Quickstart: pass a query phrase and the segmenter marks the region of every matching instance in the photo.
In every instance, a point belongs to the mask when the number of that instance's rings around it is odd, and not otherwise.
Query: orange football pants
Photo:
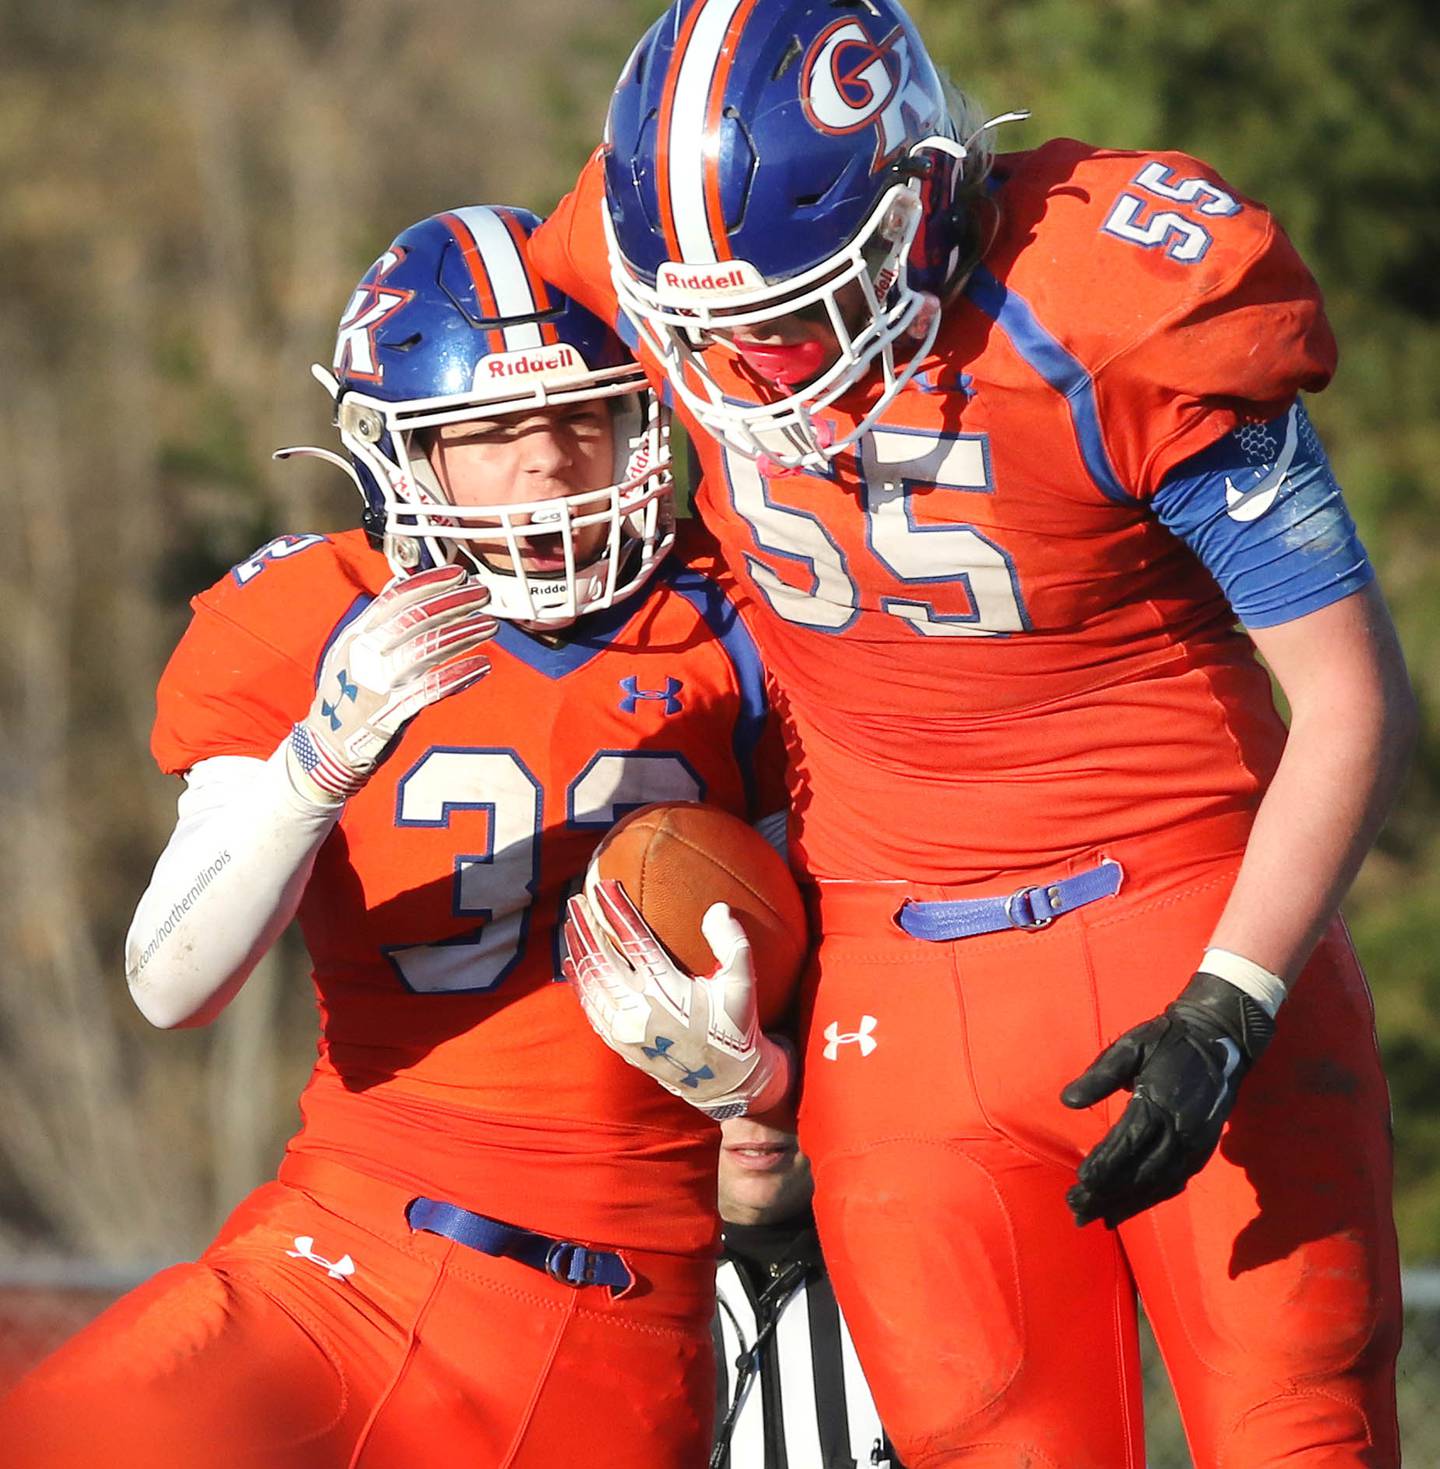
[[[960,1464],[969,1469],[1141,1469],[1144,1457],[1135,1301],[1137,1286],[1176,1392],[1196,1469],[1334,1469],[1399,1465],[1394,1372],[1401,1322],[1388,1109],[1368,989],[1339,919],[1331,926],[1281,1012],[1272,1044],[1243,1084],[1217,1153],[1181,1195],[1119,1226],[1076,1228],[1064,1202],[1078,1163],[1122,1111],[1128,1092],[1083,1113],[1062,1108],[1057,1094],[1117,1034],[1161,1011],[1193,972],[1232,884],[1239,857],[1192,863],[1157,842],[1109,852],[1127,872],[1120,894],[1073,911],[1048,927],[932,944],[911,939],[891,921],[901,902],[987,896],[1092,867],[1103,854],[1087,852],[1060,870],[967,889],[894,884],[819,884],[814,901],[821,943],[809,979],[800,1138],[815,1167],[817,1223],[836,1288],[882,1417],[908,1469]]]
[[[120,1301],[22,1380],[0,1407],[0,1461],[9,1469],[450,1469],[696,1468],[709,1452],[714,1394],[709,1325],[713,1305],[714,1261],[626,1251],[637,1284],[618,1299],[596,1285],[575,1289],[514,1261],[487,1256],[434,1234],[411,1233],[402,1213],[410,1193],[326,1163],[291,1158],[286,1173],[303,1161],[305,1188],[269,1183],[247,1198],[200,1261],[168,1269]]]

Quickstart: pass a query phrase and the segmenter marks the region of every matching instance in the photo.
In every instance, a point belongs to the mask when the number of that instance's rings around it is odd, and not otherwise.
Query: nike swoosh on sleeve
[[[1238,489],[1230,478],[1226,476],[1226,499],[1228,516],[1237,521],[1248,522],[1257,519],[1269,510],[1283,486],[1298,445],[1298,417],[1299,403],[1293,405],[1287,417],[1285,441],[1273,468],[1264,478],[1247,489]]]

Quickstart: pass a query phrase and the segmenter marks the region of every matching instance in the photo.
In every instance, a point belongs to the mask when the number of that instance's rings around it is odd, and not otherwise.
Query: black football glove
[[[1270,1040],[1275,1022],[1253,998],[1228,981],[1200,971],[1160,1016],[1134,1027],[1111,1044],[1060,1095],[1065,1106],[1078,1109],[1091,1106],[1125,1086],[1134,1094],[1118,1121],[1082,1162],[1066,1199],[1079,1227],[1101,1218],[1109,1228],[1178,1193],[1211,1156],[1236,1098],[1239,1083]]]

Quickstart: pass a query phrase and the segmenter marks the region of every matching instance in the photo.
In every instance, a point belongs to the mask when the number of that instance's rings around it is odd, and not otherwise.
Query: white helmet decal
[[[855,17],[835,22],[814,40],[800,71],[800,96],[806,117],[817,130],[831,134],[853,133],[877,121],[879,126],[874,163],[876,169],[900,153],[908,135],[903,109],[914,91],[917,110],[924,107],[928,95],[915,81],[904,30],[897,26],[877,44]]]
[[[383,382],[383,368],[379,362],[375,348],[375,331],[387,320],[412,300],[415,294],[413,290],[385,288],[385,278],[404,258],[404,249],[384,252],[351,296],[340,322],[332,365],[336,374],[378,383]]]

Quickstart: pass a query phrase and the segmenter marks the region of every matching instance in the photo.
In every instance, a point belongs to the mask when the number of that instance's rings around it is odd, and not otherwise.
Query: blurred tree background
[[[438,209],[484,200],[548,209],[597,139],[609,87],[658,0],[530,0],[521,8],[480,0],[0,0],[0,364],[0,485],[6,533],[0,542],[2,914],[10,974],[0,987],[0,1258],[51,1254],[138,1265],[196,1251],[244,1190],[274,1166],[314,1049],[314,1013],[299,946],[282,944],[212,1030],[153,1035],[127,1002],[120,949],[131,911],[172,823],[178,786],[155,773],[146,749],[156,676],[187,621],[186,599],[272,534],[353,524],[352,490],[324,466],[271,463],[276,445],[331,442],[326,400],[305,369],[330,355],[335,322],[354,281],[398,229]],[[938,59],[995,112],[1028,105],[1034,119],[1002,130],[1006,150],[1062,133],[1113,146],[1187,148],[1275,208],[1324,286],[1343,350],[1337,383],[1312,405],[1372,554],[1381,566],[1426,711],[1440,701],[1440,490],[1425,470],[1440,459],[1440,38],[1420,0],[1171,4],[1161,0],[915,0],[912,8]],[[1402,1245],[1408,1261],[1440,1260],[1440,745],[1429,725],[1406,796],[1347,906],[1374,988],[1396,1105]]]

